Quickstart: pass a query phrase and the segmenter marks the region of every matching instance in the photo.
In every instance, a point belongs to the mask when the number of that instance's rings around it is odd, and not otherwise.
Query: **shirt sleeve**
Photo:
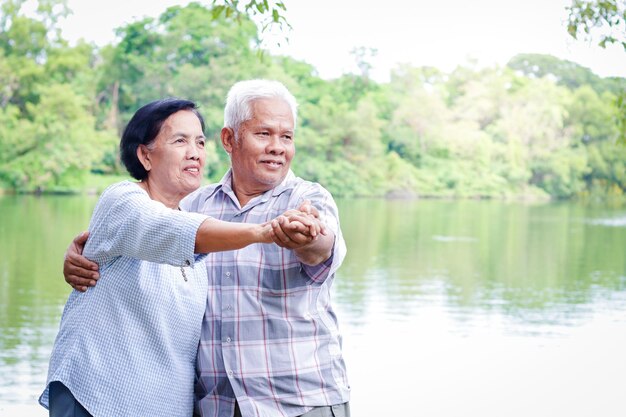
[[[331,257],[325,261],[317,265],[312,265],[301,264],[304,271],[314,283],[321,284],[338,270],[346,256],[347,250],[340,226],[338,209],[334,200],[329,192],[319,184],[304,181],[301,185],[297,187],[297,191],[291,195],[297,200],[289,207],[298,207],[306,200],[311,201],[311,204],[316,207],[319,212],[321,221],[334,233],[335,239],[332,251]]]
[[[123,182],[110,187],[103,193],[94,210],[89,229],[90,235],[84,253],[86,257],[100,264],[120,256],[124,256],[159,263],[165,263],[177,266],[193,265],[197,259],[194,255],[195,241],[197,230],[207,216],[196,213],[188,213],[170,209],[152,199],[136,184],[129,182]]]

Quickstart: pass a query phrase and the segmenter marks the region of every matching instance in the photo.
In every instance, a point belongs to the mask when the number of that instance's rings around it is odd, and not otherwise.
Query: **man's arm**
[[[66,252],[64,257],[63,272],[66,282],[75,289],[82,292],[86,291],[88,287],[96,286],[96,282],[99,278],[98,268],[98,264],[89,260],[82,255],[83,250],[89,234],[88,232],[83,232],[75,237]]]
[[[313,266],[318,265],[330,258],[331,255],[335,237],[333,232],[327,229],[326,234],[320,234],[312,241],[303,242],[302,233],[297,231],[298,225],[294,226],[294,222],[282,216],[272,221],[273,232],[275,237],[274,241],[277,245],[294,251],[298,260],[304,264]]]

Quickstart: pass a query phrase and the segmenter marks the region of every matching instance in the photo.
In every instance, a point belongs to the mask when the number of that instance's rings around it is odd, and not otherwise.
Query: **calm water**
[[[626,263],[626,208],[591,207],[567,203],[539,205],[476,201],[402,201],[353,200],[339,201],[343,228],[349,252],[335,285],[334,301],[338,311],[353,393],[352,408],[354,417],[387,416],[534,416],[623,417],[626,413]],[[45,381],[48,360],[63,305],[70,290],[61,277],[62,256],[73,235],[86,228],[95,199],[70,197],[0,197],[0,416],[47,416],[35,401]]]

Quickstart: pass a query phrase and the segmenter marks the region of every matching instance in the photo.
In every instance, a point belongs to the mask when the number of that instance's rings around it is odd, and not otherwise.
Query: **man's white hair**
[[[297,122],[297,102],[295,98],[283,84],[277,81],[261,79],[254,79],[235,83],[230,89],[227,95],[226,103],[224,113],[224,127],[233,129],[237,138],[241,124],[252,118],[252,114],[251,103],[256,100],[267,98],[282,98],[290,107],[292,112],[294,124],[294,130]]]

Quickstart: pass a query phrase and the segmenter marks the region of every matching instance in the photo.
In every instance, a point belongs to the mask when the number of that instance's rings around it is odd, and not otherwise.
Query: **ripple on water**
[[[605,218],[595,219],[589,221],[590,224],[595,225],[611,227],[626,227],[626,216],[622,216],[624,217],[609,218]]]
[[[465,236],[450,236],[438,235],[434,235],[433,234],[432,239],[439,242],[449,243],[454,242],[459,242],[472,243],[477,241],[478,239],[473,237]]]

